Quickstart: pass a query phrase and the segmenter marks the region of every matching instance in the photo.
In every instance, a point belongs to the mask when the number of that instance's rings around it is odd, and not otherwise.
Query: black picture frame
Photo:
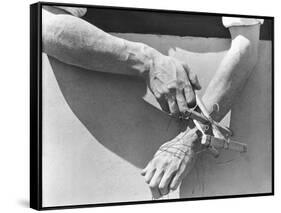
[[[64,209],[71,208],[94,207],[105,206],[126,205],[174,202],[197,200],[217,199],[264,196],[274,195],[274,17],[266,16],[255,16],[236,14],[210,13],[197,12],[177,11],[151,9],[118,7],[92,5],[46,2],[39,2],[34,4],[30,5],[30,207],[37,210]],[[148,12],[153,16],[158,13],[173,14],[182,14],[214,17],[209,22],[215,21],[216,17],[221,16],[243,17],[254,18],[260,18],[265,19],[265,23],[261,31],[261,39],[272,41],[272,77],[271,81],[272,89],[272,119],[272,163],[272,187],[271,192],[267,193],[233,195],[229,196],[218,196],[195,198],[186,198],[166,200],[158,200],[144,201],[95,204],[60,206],[42,207],[42,60],[41,56],[42,50],[42,6],[50,6],[54,5],[59,6],[77,7],[98,8],[106,10],[111,10],[131,12]],[[222,28],[213,30],[207,24],[199,31],[196,26],[192,25],[185,27],[193,30],[188,32],[176,28],[178,27],[172,23],[170,26],[171,30],[163,32],[169,34],[197,36],[202,36],[207,35],[211,37],[213,36],[221,38],[225,38],[229,37],[229,33]],[[128,28],[124,27],[119,32],[139,32],[140,30],[144,33],[157,33],[161,34],[163,29],[148,24],[151,22],[144,22],[145,24],[134,28],[130,23],[134,21],[133,19],[128,19],[125,17],[119,16]],[[111,26],[111,32],[118,31],[118,26]],[[109,23],[100,23],[106,29]],[[166,20],[159,18],[159,25]],[[148,19],[154,17],[147,17]],[[109,17],[107,21],[111,19]]]

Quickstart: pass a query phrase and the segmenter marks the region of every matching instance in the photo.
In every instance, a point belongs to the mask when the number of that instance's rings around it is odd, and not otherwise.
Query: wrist
[[[199,137],[200,139],[200,135],[199,131],[200,132],[197,127],[193,127],[192,129],[188,129],[184,134],[183,132],[182,140],[185,145],[190,147],[192,150],[196,149],[197,146],[200,142]]]
[[[161,54],[161,53],[151,47],[147,45],[142,43],[136,42],[125,41],[125,46],[127,58],[127,62],[132,69],[142,76],[146,74],[150,69],[152,65],[153,62],[157,56]]]

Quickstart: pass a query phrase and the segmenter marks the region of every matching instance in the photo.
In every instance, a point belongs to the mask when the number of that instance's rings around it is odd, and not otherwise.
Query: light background
[[[11,1],[3,1],[1,5],[0,45],[1,63],[0,91],[1,103],[0,108],[1,141],[0,166],[1,170],[0,183],[0,212],[31,212],[34,210],[28,209],[29,189],[29,4],[36,1],[9,0]],[[276,85],[274,93],[279,94],[281,85],[278,83],[280,79],[279,64],[280,30],[280,22],[279,18],[280,8],[277,1],[269,0],[265,1],[249,1],[237,0],[232,2],[215,0],[211,1],[202,1],[198,0],[194,1],[180,0],[167,1],[135,0],[120,0],[116,1],[110,0],[70,0],[59,2],[90,4],[96,4],[118,6],[136,7],[179,10],[207,12],[217,12],[256,15],[264,15],[275,16],[275,54],[275,81]],[[203,201],[184,202],[130,206],[109,207],[103,208],[66,210],[63,212],[103,212],[120,211],[125,212],[137,211],[141,212],[146,211],[168,212],[175,211],[181,212],[185,211],[208,212],[212,211],[221,212],[267,212],[274,209],[280,208],[279,202],[281,201],[279,179],[280,181],[280,170],[278,167],[280,160],[280,146],[278,142],[280,138],[276,134],[275,143],[275,162],[277,165],[275,168],[276,192],[276,196],[251,198],[245,198]],[[275,130],[278,134],[280,126],[277,122],[281,118],[280,113],[276,109],[275,113]],[[276,101],[275,109],[280,108],[280,102],[275,94]]]

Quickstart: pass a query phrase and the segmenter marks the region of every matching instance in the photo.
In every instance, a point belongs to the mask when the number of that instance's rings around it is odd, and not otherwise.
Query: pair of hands
[[[163,196],[168,194],[172,190],[176,190],[185,176],[190,172],[193,167],[195,161],[196,153],[199,149],[197,141],[198,140],[198,136],[195,129],[187,130],[180,134],[172,140],[163,144],[158,150],[155,154],[153,158],[148,164],[142,171],[141,174],[143,175],[146,182],[149,185],[153,198],[157,199]]]
[[[183,114],[187,109],[195,106],[196,102],[194,90],[198,90],[201,89],[197,76],[190,70],[188,64],[185,62],[180,61],[172,56],[176,53],[172,50],[169,51],[169,56],[166,56],[160,53],[154,54],[153,58],[150,64],[147,77],[147,84],[150,89],[151,90],[162,109],[163,110],[173,115]]]
[[[147,80],[148,85],[163,110],[173,115],[184,114],[188,108],[191,108],[195,106],[196,102],[194,90],[198,90],[201,89],[197,76],[190,70],[186,62],[180,61],[173,57],[175,53],[172,49],[167,56],[160,54],[156,54],[150,64]],[[197,135],[195,130],[186,130],[170,141],[163,144],[155,154],[153,158],[143,170],[141,173],[144,177],[151,190],[153,198],[157,199],[167,194],[172,190],[176,190],[179,185],[188,172],[192,169],[195,159],[194,145],[197,139]]]

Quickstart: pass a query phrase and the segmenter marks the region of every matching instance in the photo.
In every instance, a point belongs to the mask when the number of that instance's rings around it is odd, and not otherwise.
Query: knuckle
[[[176,184],[173,185],[169,188],[172,190],[176,190],[177,189]]]
[[[176,81],[174,81],[170,82],[167,86],[167,88],[169,91],[173,91],[177,89],[177,85],[178,85]]]
[[[192,108],[193,107],[196,105],[196,101],[195,98],[191,98],[188,102],[188,104],[187,102],[188,106]]]
[[[159,188],[162,192],[163,190],[164,192],[165,186],[164,184],[160,184],[159,187]]]
[[[183,105],[185,105],[186,101],[185,100],[182,96],[178,96],[177,99],[177,103]]]
[[[180,167],[180,164],[179,163],[173,162],[170,169],[172,173],[173,172],[178,171]]]
[[[156,89],[152,90],[154,96],[159,99],[160,98],[161,98],[163,94],[162,91],[160,91]]]
[[[161,169],[168,165],[168,163],[166,159],[166,157],[164,157],[160,159],[158,165],[159,168],[160,166],[160,170]]]
[[[165,167],[165,163],[161,162],[159,164],[158,162],[157,169],[159,170],[163,170]]]
[[[145,178],[145,181],[148,185],[150,182],[151,181],[147,178]]]
[[[163,85],[162,88],[162,95],[168,94],[169,92],[169,90],[167,86]]]
[[[149,187],[152,188],[156,188],[156,186],[157,186],[155,182],[151,183],[149,183]]]
[[[170,163],[169,160],[165,160],[161,165],[162,168],[160,169],[165,170],[169,167]]]
[[[186,112],[188,109],[188,107],[184,104],[185,105],[181,105],[179,108],[179,109],[182,114]]]
[[[165,94],[163,90],[161,89],[157,89],[154,93],[154,94],[158,94],[159,98],[160,98]]]
[[[170,176],[175,170],[176,172],[176,167],[172,164],[174,163],[170,163],[167,169],[167,172]]]
[[[154,158],[151,164],[153,169],[155,170],[158,166],[159,162],[158,157]]]
[[[154,93],[154,96],[158,99],[160,99],[162,96],[162,94],[158,93]]]

